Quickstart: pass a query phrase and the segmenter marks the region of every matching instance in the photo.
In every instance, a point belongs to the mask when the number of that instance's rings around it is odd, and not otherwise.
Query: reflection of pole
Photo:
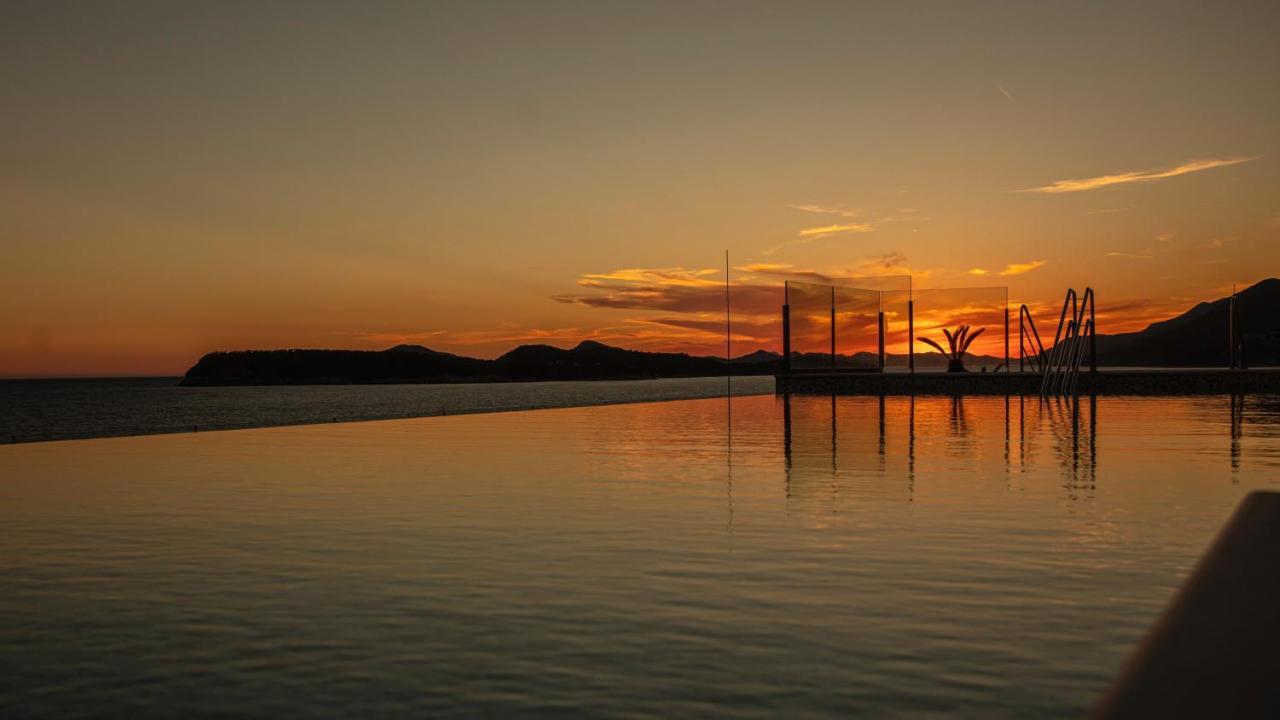
[[[833,392],[831,396],[831,459],[831,464],[833,475],[833,484],[837,470],[837,425],[836,402],[836,394]]]
[[[886,444],[886,398],[882,393],[879,397],[878,412],[879,410],[879,436],[878,453],[881,457],[885,454]]]
[[[885,320],[884,311],[878,312],[878,358],[879,370],[883,371],[885,366]]]
[[[908,419],[908,455],[907,459],[908,467],[908,487],[909,493],[913,496],[914,492],[915,470],[915,397],[913,393],[909,398]]]
[[[914,301],[909,299],[908,304],[908,329],[909,351],[908,355],[909,367],[909,372],[914,373]]]
[[[1096,481],[1096,472],[1097,460],[1096,445],[1097,429],[1096,425],[1097,415],[1097,396],[1096,392],[1091,392],[1090,397],[1090,417],[1089,438],[1090,452],[1089,461],[1090,483],[1092,487]]]
[[[1010,415],[1010,396],[1006,391],[1004,401],[1004,458],[1006,473],[1007,477],[1011,472],[1011,441],[1010,432],[1011,428]]]
[[[792,464],[792,418],[791,393],[783,391],[783,413],[784,431],[783,435],[784,451],[784,464],[785,468],[789,474]]]
[[[1239,470],[1240,464],[1240,440],[1242,436],[1243,395],[1237,396],[1236,392],[1233,390],[1230,396],[1230,462],[1233,473]]]

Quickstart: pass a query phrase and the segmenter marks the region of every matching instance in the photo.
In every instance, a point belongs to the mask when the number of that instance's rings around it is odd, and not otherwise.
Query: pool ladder
[[[1053,343],[1046,356],[1041,346],[1039,368],[1043,375],[1040,397],[1078,395],[1078,381],[1086,350],[1089,354],[1090,372],[1096,372],[1096,327],[1094,291],[1087,287],[1078,302],[1074,289],[1068,289],[1063,305]],[[1038,334],[1035,338],[1039,343]]]

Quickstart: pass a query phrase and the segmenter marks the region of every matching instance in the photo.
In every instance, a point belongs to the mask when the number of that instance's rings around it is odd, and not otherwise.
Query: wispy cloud
[[[684,286],[691,287],[720,286],[723,281],[709,278],[721,272],[717,269],[688,269],[680,267],[672,268],[627,268],[599,274],[583,274],[577,284],[584,286],[602,287],[617,283],[635,283],[668,286]]]
[[[1004,269],[996,272],[997,275],[1004,276],[1011,276],[1020,275],[1037,269],[1048,263],[1044,260],[1036,260],[1023,263],[1011,263],[1006,265]],[[990,275],[992,271],[979,267],[975,267],[965,271],[965,274],[980,277]]]
[[[790,204],[790,208],[809,213],[834,215],[851,221],[839,222],[800,229],[795,239],[779,243],[763,250],[763,254],[771,255],[784,248],[808,244],[830,236],[851,233],[869,233],[875,231],[877,225],[901,221],[924,222],[931,218],[917,215],[918,210],[914,208],[906,208],[897,210],[902,215],[888,215],[872,220],[854,220],[861,217],[865,211],[858,209],[850,209],[812,204]]]
[[[1048,185],[1020,190],[1016,192],[1054,193],[1066,193],[1087,191],[1117,185],[1155,181],[1216,168],[1234,165],[1255,160],[1260,156],[1207,159],[1190,161],[1169,169],[1126,172],[1081,179],[1058,180]]]
[[[1102,208],[1084,211],[1084,214],[1089,215],[1097,215],[1118,213],[1126,210],[1130,208],[1120,207],[1122,208]]]
[[[1155,255],[1148,253],[1122,252],[1109,252],[1105,254],[1109,257],[1115,257],[1133,259],[1153,259]]]
[[[816,205],[817,204],[792,204],[787,207],[805,212],[821,214],[831,214],[849,218],[857,217],[861,212],[859,209],[848,209]]]
[[[1048,263],[1044,260],[1035,260],[1024,263],[1013,263],[1006,265],[1006,267],[998,273],[1001,276],[1014,276],[1024,274],[1035,270]]]
[[[868,223],[847,223],[843,224],[834,224],[803,229],[799,231],[798,235],[803,238],[818,238],[840,233],[851,232],[863,233],[870,232],[874,229],[872,225]]]

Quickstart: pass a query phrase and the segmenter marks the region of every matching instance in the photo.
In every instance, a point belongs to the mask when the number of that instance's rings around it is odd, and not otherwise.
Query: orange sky
[[[1102,333],[1131,330],[1280,271],[1280,53],[1278,4],[1142,4],[946,3],[279,3],[262,5],[9,6],[0,21],[0,153],[0,376],[178,374],[209,350],[284,347],[382,348],[400,342],[489,357],[526,341],[569,345],[587,337],[636,348],[722,353],[723,251],[731,250],[736,351],[779,346],[777,316],[783,280],[911,273],[917,287],[1008,286],[1010,303],[1031,303],[1044,330],[1068,286],[1097,289]]]

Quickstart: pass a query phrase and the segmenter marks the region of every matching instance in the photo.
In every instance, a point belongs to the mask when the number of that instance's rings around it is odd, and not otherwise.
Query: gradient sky
[[[750,3],[746,2],[116,3],[5,2],[0,14],[0,375],[179,374],[209,350],[284,347],[382,348],[401,341],[486,357],[531,340],[567,346],[588,337],[629,347],[721,353],[722,252],[730,249],[740,321],[735,350],[777,346],[778,281],[789,277],[914,273],[916,287],[1008,285],[1010,301],[1046,309],[1070,286],[1097,288],[1103,333],[1129,330],[1280,271],[1280,3]]]

